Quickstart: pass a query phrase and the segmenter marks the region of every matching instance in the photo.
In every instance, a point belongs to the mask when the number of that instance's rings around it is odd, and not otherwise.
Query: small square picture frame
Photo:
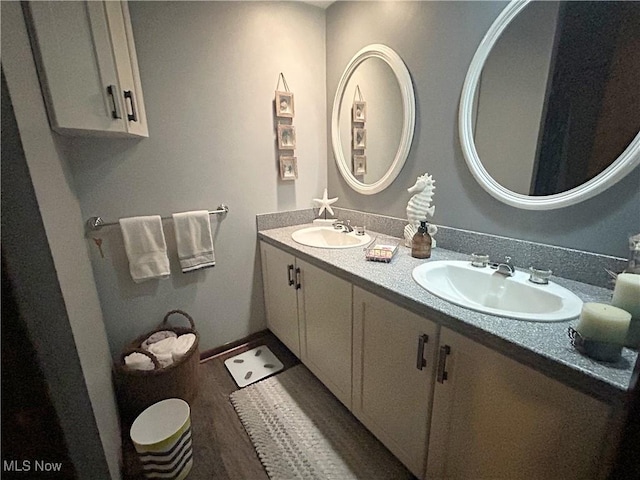
[[[353,105],[352,110],[353,117],[352,118],[354,123],[364,123],[366,120],[366,101],[354,101]]]
[[[285,181],[292,180],[296,180],[298,177],[297,161],[297,157],[293,156],[285,155],[280,155],[279,158],[280,174],[280,178]]]
[[[283,150],[294,150],[296,145],[295,127],[293,125],[289,125],[279,124],[277,129],[278,149]]]
[[[361,150],[366,148],[366,129],[362,127],[353,127],[353,149],[357,150]]]
[[[354,154],[353,157],[353,171],[354,175],[365,175],[367,172],[367,168],[366,155]]]
[[[294,98],[292,92],[275,91],[275,102],[276,116],[283,118],[294,118]]]

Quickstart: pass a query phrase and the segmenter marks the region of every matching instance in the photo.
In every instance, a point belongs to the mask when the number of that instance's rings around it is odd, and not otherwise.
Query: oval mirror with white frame
[[[403,167],[410,149],[415,125],[415,96],[410,75],[403,61],[395,51],[383,44],[372,44],[363,48],[351,59],[342,76],[338,85],[333,105],[331,131],[334,156],[339,171],[349,186],[357,192],[368,195],[380,192],[393,182]],[[353,111],[360,106],[366,107],[362,114]]]
[[[465,160],[473,176],[489,194],[508,205],[531,210],[551,210],[575,204],[597,195],[629,174],[640,162],[640,98],[637,80],[640,71],[639,50],[632,34],[640,21],[640,2],[532,2],[528,0],[513,0],[499,15],[481,42],[472,60],[463,86],[459,109],[459,135]]]

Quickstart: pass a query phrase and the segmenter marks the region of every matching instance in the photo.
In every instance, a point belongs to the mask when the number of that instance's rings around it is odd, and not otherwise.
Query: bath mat
[[[230,399],[255,448],[260,459],[271,480],[313,479],[322,480],[347,480],[351,479],[382,480],[398,480],[415,478],[303,365],[297,365],[275,376],[230,394]]]
[[[224,364],[234,379],[238,387],[242,388],[252,383],[256,382],[282,370],[283,365],[267,346],[263,345],[247,351],[225,360]]]

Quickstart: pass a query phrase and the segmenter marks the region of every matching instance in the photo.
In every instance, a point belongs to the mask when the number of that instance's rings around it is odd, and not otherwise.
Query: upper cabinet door
[[[25,10],[44,97],[52,129],[61,134],[71,135],[124,136],[148,136],[148,132],[135,51],[127,4],[122,2],[90,2],[30,2],[26,5]]]

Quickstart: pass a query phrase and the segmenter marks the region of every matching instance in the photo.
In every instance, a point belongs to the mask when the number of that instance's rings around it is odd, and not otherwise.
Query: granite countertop
[[[259,238],[329,272],[466,336],[566,384],[602,400],[612,403],[621,401],[628,389],[637,352],[624,348],[621,360],[614,364],[595,361],[577,352],[570,343],[567,332],[569,326],[575,327],[577,319],[560,322],[534,322],[522,321],[485,314],[461,307],[435,296],[418,285],[411,276],[412,269],[425,261],[440,260],[458,260],[467,259],[468,255],[439,248],[433,249],[431,260],[422,260],[411,257],[410,250],[401,244],[398,252],[390,263],[365,261],[363,248],[329,249],[309,247],[294,242],[291,238],[291,232],[308,225],[304,224],[258,231]],[[611,298],[611,290],[553,276],[552,281],[572,291],[585,302],[597,302],[608,303]],[[373,239],[378,233],[368,231]]]

